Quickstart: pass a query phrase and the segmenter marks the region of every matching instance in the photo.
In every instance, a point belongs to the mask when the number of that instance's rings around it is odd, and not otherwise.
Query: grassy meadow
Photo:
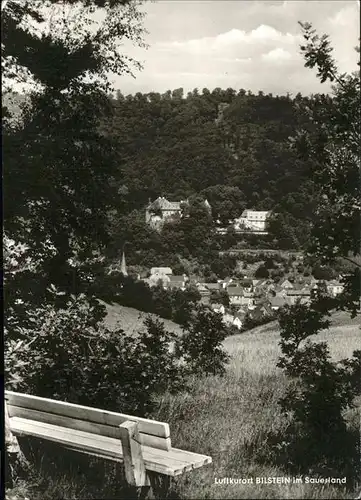
[[[282,434],[288,423],[280,413],[277,401],[284,393],[288,381],[275,366],[279,353],[279,336],[277,321],[244,333],[227,338],[223,343],[231,358],[227,371],[223,378],[215,377],[194,378],[191,382],[189,392],[174,396],[165,395],[158,399],[157,409],[150,417],[170,423],[172,446],[212,456],[214,463],[172,481],[167,499],[337,499],[355,499],[355,492],[343,486],[304,484],[255,484],[255,477],[288,477],[287,464],[276,465],[268,446],[273,434]],[[130,492],[124,489],[121,466],[67,454],[42,461],[30,480],[25,483],[20,481],[8,496],[9,500],[22,500],[26,497],[30,500],[110,498],[131,499]],[[353,350],[361,348],[360,318],[352,320],[342,312],[333,315],[331,328],[318,336],[320,340],[327,340],[333,359],[340,359],[351,355]],[[115,306],[109,308],[107,322],[116,321],[121,317],[136,329],[136,317],[140,312]],[[254,482],[247,484],[215,484],[224,477],[246,479]],[[351,425],[358,427],[360,418],[358,410],[351,410],[347,417]],[[59,468],[59,459],[63,465]]]
[[[289,499],[354,498],[355,495],[341,488],[328,485],[299,484],[261,485],[254,484],[226,485],[215,484],[215,478],[231,477],[238,478],[275,477],[288,476],[284,468],[272,466],[272,456],[267,456],[267,443],[273,434],[282,433],[287,423],[280,413],[277,402],[284,393],[288,381],[275,366],[280,353],[278,323],[272,322],[244,333],[227,338],[224,344],[231,358],[225,378],[209,377],[202,380],[194,380],[191,393],[181,396],[163,398],[155,417],[170,422],[173,446],[205,453],[213,457],[213,464],[177,481],[176,489],[182,499],[233,499],[260,498]],[[352,355],[353,350],[361,348],[360,322],[359,318],[352,320],[344,313],[335,313],[332,318],[332,326],[318,335],[320,341],[327,340],[332,357],[336,360]],[[360,413],[353,409],[347,417],[352,425],[358,426]]]
[[[168,331],[173,332],[177,334],[181,333],[181,329],[179,325],[170,320],[160,318],[156,315],[143,312],[133,308],[119,305],[114,303],[110,304],[102,302],[106,307],[107,315],[105,319],[105,325],[110,329],[120,328],[130,334],[143,328],[144,319],[149,316],[160,319],[160,320]]]

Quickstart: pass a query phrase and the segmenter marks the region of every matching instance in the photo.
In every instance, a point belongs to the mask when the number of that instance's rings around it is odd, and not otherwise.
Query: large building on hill
[[[234,226],[236,230],[240,230],[244,229],[250,231],[259,232],[263,232],[267,231],[267,221],[271,213],[271,211],[244,210],[241,216],[237,220],[236,218]]]
[[[173,202],[169,201],[164,197],[159,197],[154,201],[149,203],[146,209],[145,219],[147,224],[148,224],[154,229],[160,230],[165,221],[169,221],[178,217],[181,217],[182,213],[182,206],[188,203],[188,200],[181,201],[177,202]],[[210,205],[206,199],[204,203],[207,208],[211,210]]]

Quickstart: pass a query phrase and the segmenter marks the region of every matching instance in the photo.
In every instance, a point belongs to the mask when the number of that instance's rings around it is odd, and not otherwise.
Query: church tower
[[[128,276],[126,265],[125,256],[124,250],[123,249],[122,255],[121,266],[120,270],[123,275],[124,276]]]

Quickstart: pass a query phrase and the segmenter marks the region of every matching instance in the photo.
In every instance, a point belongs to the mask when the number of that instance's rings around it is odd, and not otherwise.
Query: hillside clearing
[[[106,327],[112,330],[119,328],[123,329],[125,333],[130,334],[135,333],[144,328],[144,321],[147,316],[151,316],[154,319],[159,319],[164,325],[167,330],[173,333],[180,334],[182,330],[180,326],[170,320],[165,319],[153,314],[143,312],[136,309],[124,306],[114,303],[110,304],[100,301],[105,307],[106,305],[107,315],[104,322]]]
[[[181,478],[176,481],[176,491],[186,500],[205,498],[224,499],[245,499],[249,498],[270,499],[345,499],[354,498],[355,494],[342,487],[308,484],[255,484],[255,477],[288,477],[287,462],[277,464],[270,444],[274,436],[283,435],[287,425],[287,419],[281,414],[278,401],[284,394],[289,382],[281,371],[275,367],[280,352],[278,323],[275,321],[244,333],[229,337],[223,342],[231,358],[225,377],[209,377],[192,380],[190,392],[174,396],[167,395],[159,399],[159,406],[153,417],[170,422],[173,436],[173,445],[208,454],[213,457],[213,464],[203,470],[196,471],[191,481]],[[360,348],[361,338],[359,329],[360,317],[352,320],[344,313],[333,313],[331,328],[319,334],[319,340],[327,340],[334,359],[350,356],[353,350]],[[223,477],[253,479],[252,484],[216,484],[215,480]],[[351,426],[358,428],[359,408],[349,410],[347,418]]]
[[[240,369],[249,371],[253,373],[266,374],[275,374],[279,371],[276,367],[277,360],[281,352],[279,345],[280,337],[279,327],[277,321],[272,322],[255,328],[244,333],[225,338],[224,345],[227,351],[232,357],[230,369],[236,372]],[[319,342],[324,341],[328,343],[330,353],[333,359],[338,360],[343,358],[352,356],[352,352],[357,349],[361,349],[361,340],[360,327],[361,321],[360,316],[352,319],[344,312],[334,312],[331,318],[331,325],[329,329],[321,331],[318,335],[310,337],[311,340]]]

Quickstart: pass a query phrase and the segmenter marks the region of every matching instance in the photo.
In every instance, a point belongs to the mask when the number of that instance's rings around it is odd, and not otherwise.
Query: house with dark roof
[[[279,286],[283,289],[293,289],[294,287],[294,286],[288,279],[284,279],[280,281]]]
[[[242,300],[244,292],[243,288],[238,286],[227,287],[227,293],[229,297],[230,302],[231,306],[233,304],[237,304],[242,305]]]
[[[179,289],[183,290],[187,287],[186,286],[188,279],[189,278],[185,275],[170,275],[168,276],[169,280],[166,287],[169,289]]]
[[[244,278],[240,280],[239,281],[239,285],[244,288],[245,291],[249,291],[249,292],[253,290],[253,280],[250,278]]]
[[[311,298],[311,289],[303,288],[297,288],[295,289],[291,289],[287,290],[287,298],[291,304],[294,304],[299,300],[301,304],[306,304],[310,302]]]
[[[273,311],[276,311],[287,304],[290,304],[290,301],[286,298],[288,297],[277,296],[275,297],[273,297],[269,298],[269,300],[270,306]]]
[[[207,282],[203,285],[210,291],[219,291],[220,289],[220,284],[218,283],[207,283]]]
[[[248,316],[249,314],[250,319],[255,320],[257,321],[267,317],[272,316],[274,315],[274,311],[270,306],[270,305],[265,302],[261,304],[259,304],[254,308],[248,311]]]
[[[175,220],[182,216],[182,210],[183,206],[188,204],[188,200],[182,200],[178,202],[173,202],[168,200],[164,197],[158,197],[157,199],[147,205],[145,212],[145,219],[146,223],[152,227],[153,229],[160,230],[165,222]],[[209,211],[211,211],[211,207],[208,201],[204,199],[204,204]]]

